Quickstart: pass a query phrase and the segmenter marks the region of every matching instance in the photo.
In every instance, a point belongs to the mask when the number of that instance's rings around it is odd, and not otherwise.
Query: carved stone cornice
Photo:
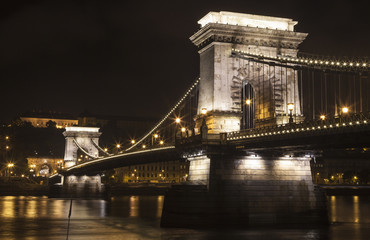
[[[205,48],[204,47],[213,42],[219,42],[248,45],[261,46],[273,47],[278,48],[297,49],[299,44],[307,37],[308,33],[303,33],[291,31],[268,29],[253,27],[232,25],[216,23],[209,23],[189,38],[199,49]]]

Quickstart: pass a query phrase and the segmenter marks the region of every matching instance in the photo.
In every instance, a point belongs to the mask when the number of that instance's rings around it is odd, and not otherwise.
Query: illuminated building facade
[[[52,174],[56,172],[63,167],[63,158],[42,157],[28,157],[27,159],[29,171],[31,175],[38,176],[48,177]]]
[[[189,171],[189,163],[182,161],[170,161],[168,162],[162,162],[147,164],[136,165],[115,169],[115,178],[117,178],[117,181],[126,183],[131,182],[156,183],[174,183],[183,182],[187,180]]]
[[[77,126],[78,124],[78,120],[68,114],[53,112],[28,112],[26,113],[25,113],[20,117],[21,121],[31,123],[33,127],[44,128],[48,127],[48,124],[50,121],[55,123],[57,128],[64,128],[70,126]]]

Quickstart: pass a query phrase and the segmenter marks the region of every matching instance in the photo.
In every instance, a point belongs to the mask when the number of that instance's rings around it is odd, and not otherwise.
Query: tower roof
[[[280,30],[294,31],[294,27],[298,22],[291,19],[266,16],[249,14],[222,11],[220,12],[210,12],[198,21],[202,28],[209,23],[216,23],[234,25],[254,27],[271,29]]]

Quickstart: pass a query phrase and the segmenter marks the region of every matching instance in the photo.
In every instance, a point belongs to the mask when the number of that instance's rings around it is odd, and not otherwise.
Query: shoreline
[[[165,195],[167,191],[171,188],[172,184],[124,184],[104,185],[104,193],[99,196],[111,197],[116,196],[149,195]],[[60,191],[61,187],[42,185],[31,183],[13,183],[0,183],[0,196],[39,196],[58,197],[59,194],[55,194],[55,190]],[[370,195],[370,186],[346,185],[318,185],[317,187],[324,192],[326,196],[337,195]]]

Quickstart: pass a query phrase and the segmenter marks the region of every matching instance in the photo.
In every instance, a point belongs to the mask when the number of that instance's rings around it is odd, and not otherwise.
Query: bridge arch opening
[[[247,81],[244,80],[242,83],[242,96],[241,100],[242,100],[241,104],[242,108],[241,110],[242,114],[241,123],[241,129],[249,129],[254,128],[255,110],[255,95],[253,86]]]

